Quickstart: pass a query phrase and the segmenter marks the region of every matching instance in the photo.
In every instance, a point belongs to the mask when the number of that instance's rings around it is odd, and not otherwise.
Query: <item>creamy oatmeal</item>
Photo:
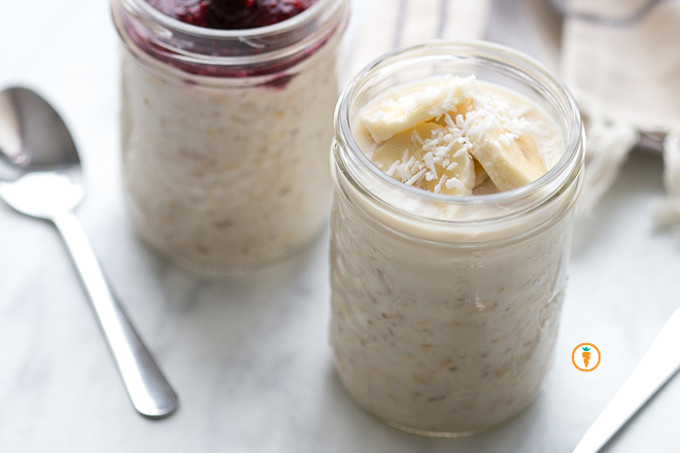
[[[284,256],[312,241],[327,217],[331,184],[328,168],[328,151],[332,137],[332,114],[338,92],[336,74],[336,46],[346,18],[346,4],[335,0],[280,1],[287,9],[293,2],[310,9],[298,13],[305,19],[292,29],[281,22],[280,38],[262,38],[257,27],[246,32],[250,38],[173,22],[172,54],[154,44],[165,38],[128,17],[123,9],[113,8],[119,29],[127,46],[122,57],[121,73],[122,85],[121,138],[124,187],[131,220],[139,236],[162,254],[183,265],[212,272],[258,266]],[[182,4],[177,16],[201,24],[212,17],[203,10],[186,9]],[[182,56],[201,45],[201,55]],[[273,18],[256,16],[254,26]],[[152,16],[158,13],[140,7],[140,12]],[[142,0],[120,0],[139,5]],[[272,36],[271,25],[262,29]],[[268,58],[268,46],[276,46]],[[152,1],[158,8],[164,2]],[[188,26],[191,34],[183,35]]]
[[[347,115],[347,126],[336,129],[335,164],[336,194],[332,212],[331,265],[332,305],[331,339],[341,380],[358,403],[382,419],[402,429],[430,435],[465,435],[487,429],[518,413],[535,398],[551,359],[563,299],[572,222],[570,207],[578,191],[582,149],[574,151],[573,179],[550,196],[545,186],[564,165],[561,160],[570,140],[548,111],[529,98],[504,87],[470,77],[437,76],[387,89],[381,93],[363,97],[363,106],[353,106],[349,89],[340,105],[336,125]],[[347,151],[349,133],[359,148]],[[520,211],[515,203],[526,203]]]
[[[265,86],[243,88],[207,87],[170,80],[146,71],[134,57],[126,56],[123,62],[122,146],[124,183],[132,222],[143,239],[173,259],[211,268],[257,264],[281,256],[313,238],[327,216],[330,190],[328,151],[332,134],[332,113],[337,94],[336,81],[330,66],[334,65],[334,54],[327,52],[315,56],[308,69],[294,78],[282,89]]]

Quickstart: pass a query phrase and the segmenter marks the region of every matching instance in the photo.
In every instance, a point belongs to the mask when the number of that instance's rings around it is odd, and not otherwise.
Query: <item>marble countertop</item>
[[[305,253],[289,261],[245,276],[211,279],[170,266],[142,247],[130,230],[123,206],[119,176],[117,125],[117,41],[106,2],[28,0],[3,6],[0,16],[0,86],[19,84],[31,86],[52,100],[72,128],[86,167],[87,196],[77,213],[116,292],[181,397],[180,411],[165,420],[151,421],[136,414],[127,399],[77,277],[54,227],[18,214],[0,202],[0,452],[222,452],[569,452],[633,369],[680,300],[680,237],[653,229],[650,202],[663,195],[661,158],[653,153],[633,152],[615,185],[591,216],[577,223],[566,301],[553,364],[537,401],[518,417],[486,434],[464,439],[429,439],[403,433],[386,426],[361,410],[347,396],[334,373],[328,340],[329,304],[327,232]],[[680,451],[677,421],[680,417],[680,379],[672,380],[607,448],[607,452]],[[571,350],[581,342],[592,342],[600,348],[603,362],[595,372],[581,373],[571,365]],[[70,15],[74,7],[72,26],[56,19]]]

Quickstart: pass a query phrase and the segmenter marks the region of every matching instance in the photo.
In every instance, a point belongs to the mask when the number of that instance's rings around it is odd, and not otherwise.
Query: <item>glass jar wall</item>
[[[433,42],[390,54],[366,68],[351,82],[339,100],[335,119],[336,135],[333,153],[334,198],[331,219],[332,342],[339,376],[352,397],[367,410],[395,427],[422,434],[440,436],[466,435],[485,430],[517,414],[535,398],[551,359],[564,294],[575,201],[580,189],[584,151],[582,126],[577,106],[564,86],[540,64],[514,51],[493,44]],[[369,160],[360,145],[357,117],[366,105],[394,87],[419,81],[427,82],[440,75],[468,77],[512,91],[545,114],[553,124],[561,153],[544,176],[519,188],[491,194],[461,196],[437,194],[406,185],[382,172]]]
[[[347,0],[317,0],[310,8],[280,23],[246,30],[220,30],[204,28],[174,20],[151,7],[145,0],[113,0],[113,18],[123,44],[121,68],[121,137],[123,182],[129,215],[139,237],[170,260],[194,269],[217,272],[257,267],[289,255],[313,240],[327,216],[331,187],[327,153],[332,139],[332,115],[338,92],[336,73],[337,47],[347,20]]]

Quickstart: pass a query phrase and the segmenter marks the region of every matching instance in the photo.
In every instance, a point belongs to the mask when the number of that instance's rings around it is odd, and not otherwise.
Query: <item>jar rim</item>
[[[219,29],[203,27],[181,21],[165,14],[155,8],[145,0],[126,0],[129,4],[133,4],[160,23],[169,28],[189,34],[212,38],[246,38],[266,36],[277,34],[293,29],[321,14],[324,9],[328,8],[328,4],[334,3],[336,9],[342,0],[317,0],[310,7],[295,15],[283,21],[260,27],[245,29],[234,30],[230,29]]]
[[[308,49],[322,44],[345,26],[348,10],[347,0],[318,0],[305,10],[283,21],[266,26],[237,30],[228,30],[203,27],[183,22],[159,11],[145,0],[113,0],[113,14],[117,29],[124,41],[132,41],[146,53],[184,62],[190,65],[209,65],[217,67],[234,67],[266,65],[275,60],[283,60],[294,57]],[[219,53],[220,49],[231,49],[228,53]],[[140,31],[145,35],[140,37]]]
[[[575,173],[568,170],[583,160],[583,149],[584,133],[579,109],[575,99],[566,85],[549,69],[537,60],[507,46],[480,40],[457,41],[443,40],[433,40],[402,49],[391,51],[374,60],[357,73],[343,91],[336,107],[336,138],[350,150],[349,156],[354,162],[369,170],[372,176],[391,187],[422,200],[469,206],[489,206],[506,204],[526,198],[532,194],[541,192],[546,194],[545,198],[549,198],[560,186],[549,189],[565,173]],[[533,182],[514,189],[489,194],[469,195],[451,195],[435,193],[407,185],[388,175],[377,167],[361,150],[351,131],[350,107],[352,101],[362,87],[373,75],[410,56],[417,56],[425,50],[431,50],[433,56],[466,57],[475,57],[498,63],[509,68],[511,63],[523,75],[534,81],[540,81],[556,95],[561,97],[568,114],[569,129],[566,131],[565,150],[558,161],[542,176]]]

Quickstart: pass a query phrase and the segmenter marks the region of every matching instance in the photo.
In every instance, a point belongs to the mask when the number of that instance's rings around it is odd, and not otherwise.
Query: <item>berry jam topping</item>
[[[281,22],[298,14],[311,6],[315,0],[147,0],[150,5],[161,12],[183,22],[206,28],[238,30],[261,27]]]

